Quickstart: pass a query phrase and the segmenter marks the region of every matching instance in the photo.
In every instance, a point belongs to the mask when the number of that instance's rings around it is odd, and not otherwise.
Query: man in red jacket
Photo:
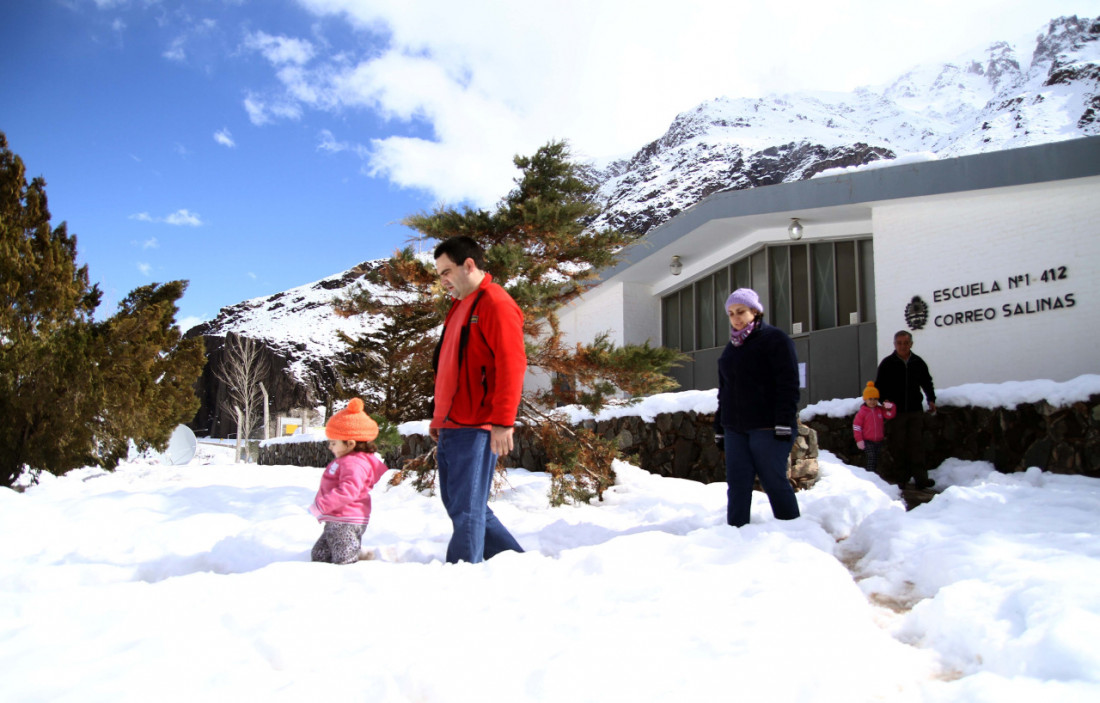
[[[484,271],[484,251],[471,237],[459,236],[442,241],[434,251],[436,269],[442,285],[455,299],[446,317],[441,341],[436,353],[434,410],[429,432],[437,444],[437,460],[441,499],[453,523],[453,534],[447,549],[447,562],[480,562],[504,550],[524,551],[487,505],[498,455],[506,455],[513,449],[513,429],[521,396],[526,366],[522,313],[512,297]]]

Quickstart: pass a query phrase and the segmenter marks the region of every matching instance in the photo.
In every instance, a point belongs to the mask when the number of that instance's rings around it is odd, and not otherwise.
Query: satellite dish
[[[195,455],[197,447],[197,441],[193,432],[186,426],[181,424],[177,426],[170,438],[167,448],[159,455],[162,463],[170,465],[180,465],[187,464]]]

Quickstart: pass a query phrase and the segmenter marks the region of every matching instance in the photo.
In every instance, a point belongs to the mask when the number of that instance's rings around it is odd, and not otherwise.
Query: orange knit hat
[[[329,439],[363,441],[370,442],[377,438],[379,431],[377,423],[368,415],[364,411],[364,402],[359,398],[353,398],[349,403],[346,408],[334,414],[326,425],[325,434]]]
[[[874,382],[868,381],[862,395],[862,396],[865,401],[871,398],[879,399],[879,392],[875,386],[874,387]]]

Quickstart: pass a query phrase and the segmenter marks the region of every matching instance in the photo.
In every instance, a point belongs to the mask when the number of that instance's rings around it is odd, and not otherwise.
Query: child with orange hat
[[[872,472],[876,472],[878,460],[885,438],[885,421],[896,416],[896,406],[888,400],[880,407],[879,400],[880,393],[873,383],[868,381],[862,395],[864,403],[860,408],[853,421],[853,432],[858,449],[866,452],[866,469]]]
[[[319,489],[309,510],[324,526],[322,534],[311,550],[312,561],[340,564],[349,564],[358,561],[363,535],[369,521],[371,510],[370,492],[387,468],[377,454],[373,442],[379,434],[378,424],[364,412],[364,403],[360,398],[353,398],[346,408],[334,414],[325,427],[329,448],[335,458],[326,468],[322,476]]]

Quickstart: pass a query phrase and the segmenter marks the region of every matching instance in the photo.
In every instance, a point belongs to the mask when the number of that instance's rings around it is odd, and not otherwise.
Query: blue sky
[[[804,89],[841,90],[888,81],[916,63],[944,60],[994,40],[1028,36],[1058,14],[1100,15],[1100,0],[1027,2],[927,0],[901,4],[854,0],[839,3],[612,0],[444,1],[280,0],[7,0],[0,7],[0,129],[33,176],[44,175],[54,224],[65,221],[78,239],[78,256],[106,294],[100,315],[111,314],[128,291],[153,281],[190,280],[178,319],[185,329],[231,304],[312,282],[366,260],[388,256],[414,234],[397,223],[409,214],[445,205],[492,206],[511,187],[513,154],[530,154],[550,139],[568,139],[578,157],[598,163],[629,155],[662,134],[677,114],[715,96],[746,97]]]

